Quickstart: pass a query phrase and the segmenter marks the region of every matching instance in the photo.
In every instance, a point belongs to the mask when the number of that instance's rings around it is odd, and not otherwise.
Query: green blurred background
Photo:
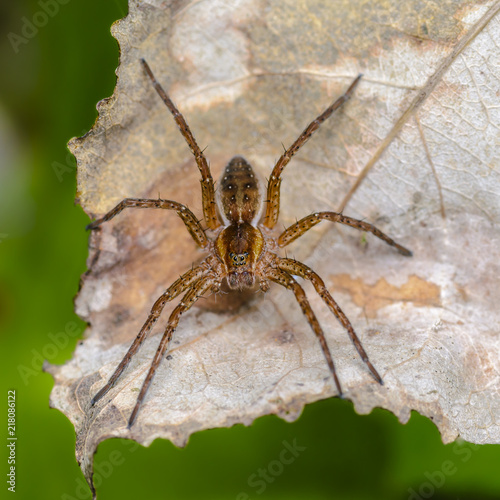
[[[81,333],[85,326],[73,313],[73,300],[87,255],[86,215],[73,203],[75,192],[75,162],[65,147],[68,140],[87,131],[96,119],[96,103],[113,92],[119,47],[109,33],[111,23],[127,14],[127,0],[67,0],[43,25],[20,41],[25,24],[41,13],[43,1],[2,1],[0,8],[0,312],[3,404],[3,439],[6,444],[7,390],[16,389],[17,401],[16,497],[24,499],[82,499],[91,497],[74,457],[75,435],[71,423],[60,413],[47,407],[53,379],[41,371],[41,359],[46,356],[52,363],[63,363],[70,358],[79,336],[69,337],[67,344],[54,347],[57,334],[75,325]],[[97,486],[99,500],[136,498],[209,499],[405,499],[500,499],[500,446],[443,445],[434,424],[415,413],[404,427],[389,412],[378,410],[367,416],[357,416],[349,402],[332,399],[309,406],[297,422],[290,424],[273,417],[260,418],[249,428],[216,429],[194,435],[185,449],[178,449],[168,442],[157,440],[147,449],[125,440],[109,440],[101,445],[96,456]],[[8,471],[6,445],[0,457],[3,475]],[[296,457],[282,451],[295,444],[299,450]],[[3,480],[1,497],[11,494]]]

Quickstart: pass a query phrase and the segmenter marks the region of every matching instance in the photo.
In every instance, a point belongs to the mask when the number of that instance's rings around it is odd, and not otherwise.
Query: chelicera
[[[412,252],[400,245],[371,224],[334,212],[318,212],[305,217],[286,229],[278,237],[272,230],[277,222],[279,213],[281,175],[292,157],[320,126],[327,119],[350,98],[362,75],[357,76],[344,94],[308,125],[299,137],[280,157],[273,169],[266,188],[249,163],[240,156],[232,158],[222,174],[217,191],[206,159],[185,120],[156,79],[145,60],[141,58],[141,63],[159,95],[168,108],[194,156],[200,172],[204,221],[207,227],[203,228],[195,215],[185,206],[178,202],[164,199],[146,199],[126,198],[101,218],[88,225],[86,229],[95,229],[127,208],[157,208],[175,211],[182,220],[196,244],[208,253],[202,262],[186,272],[156,300],[146,321],[124,357],[104,387],[92,398],[91,405],[95,404],[111,389],[145,340],[162,312],[166,303],[185,293],[181,300],[172,312],[128,422],[129,429],[133,424],[156,370],[165,354],[181,316],[203,295],[218,292],[223,284],[234,290],[244,290],[256,287],[266,293],[272,281],[292,291],[302,310],[318,339],[339,394],[342,395],[342,389],[325,336],[304,292],[295,277],[310,281],[318,294],[346,330],[359,354],[376,380],[382,385],[382,378],[370,361],[350,322],[331,295],[320,276],[306,265],[293,259],[281,257],[278,252],[321,221],[336,222],[371,233],[396,249],[404,256],[411,256]]]

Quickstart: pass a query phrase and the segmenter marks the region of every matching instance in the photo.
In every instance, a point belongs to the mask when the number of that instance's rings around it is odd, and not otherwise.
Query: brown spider
[[[124,357],[106,384],[91,400],[91,406],[99,401],[114,385],[144,341],[159,317],[166,303],[187,291],[171,315],[129,420],[128,429],[132,426],[157,368],[168,347],[181,315],[207,292],[217,293],[225,280],[231,290],[244,290],[257,286],[265,293],[269,288],[269,281],[273,281],[293,291],[302,310],[319,341],[340,396],[342,390],[324,334],[302,288],[292,276],[297,276],[310,281],[319,295],[347,331],[359,354],[377,381],[383,385],[382,379],[370,361],[350,322],[328,291],[319,275],[303,263],[278,256],[277,250],[286,246],[323,220],[344,224],[373,234],[395,248],[404,256],[411,256],[412,252],[398,244],[371,224],[334,212],[318,212],[305,217],[286,229],[276,238],[271,231],[277,222],[279,211],[281,174],[292,157],[320,126],[329,117],[351,96],[362,75],[358,75],[344,94],[307,126],[300,136],[282,155],[274,167],[267,185],[267,194],[250,164],[240,156],[234,157],[225,168],[216,193],[208,164],[185,120],[156,79],[145,59],[140,59],[143,67],[158,93],[170,111],[194,156],[202,177],[201,182],[204,219],[210,232],[208,236],[196,217],[187,207],[177,202],[163,199],[144,199],[126,198],[104,216],[88,225],[86,229],[93,229],[116,216],[127,207],[172,209],[180,216],[194,240],[208,255],[202,262],[185,273],[156,300],[146,321]]]

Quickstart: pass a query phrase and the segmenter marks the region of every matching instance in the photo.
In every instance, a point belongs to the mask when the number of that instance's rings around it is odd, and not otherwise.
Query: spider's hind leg
[[[266,214],[264,220],[264,225],[269,228],[273,228],[278,219],[280,204],[280,195],[281,175],[284,169],[291,159],[308,140],[321,125],[325,121],[350,98],[362,75],[361,73],[353,81],[345,93],[341,96],[313,121],[308,125],[297,139],[281,156],[274,167],[268,182]]]
[[[180,131],[194,156],[202,177],[201,182],[202,193],[203,211],[206,223],[209,229],[215,229],[220,226],[216,211],[214,183],[207,160],[203,152],[198,145],[187,123],[182,114],[177,108],[161,85],[156,79],[153,73],[145,59],[140,59],[141,63],[145,71],[152,82],[154,87],[158,94],[170,111]]]

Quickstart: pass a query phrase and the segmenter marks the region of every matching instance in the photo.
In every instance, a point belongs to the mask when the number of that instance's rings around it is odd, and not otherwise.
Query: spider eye
[[[241,254],[234,254],[236,253],[230,251],[229,256],[234,266],[240,266],[245,265],[247,260],[248,255],[248,251]]]

